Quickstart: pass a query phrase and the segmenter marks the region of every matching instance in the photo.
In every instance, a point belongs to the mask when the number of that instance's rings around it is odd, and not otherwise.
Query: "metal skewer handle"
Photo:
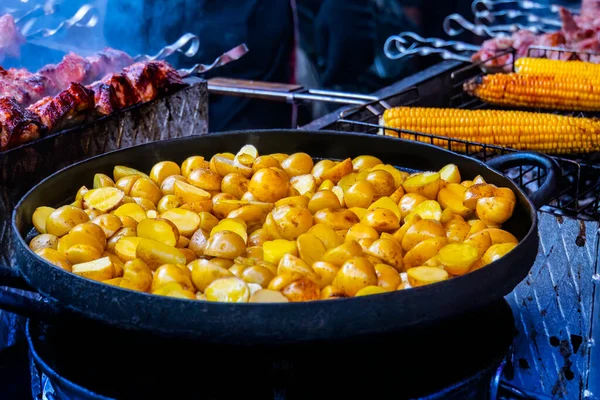
[[[249,50],[246,44],[241,44],[226,52],[220,56],[215,59],[210,65],[201,64],[197,64],[192,67],[188,69],[180,69],[179,73],[181,77],[186,77],[192,75],[198,75],[207,72],[211,70],[225,65],[231,62],[239,59],[245,55]]]
[[[457,53],[470,52],[476,52],[480,50],[479,46],[457,41],[447,41],[437,38],[424,38],[412,32],[402,32],[401,34],[389,36],[384,45],[384,54],[390,59],[395,60],[414,55],[419,55],[424,56],[432,54],[437,54],[444,59],[449,60],[454,60],[466,62],[471,62],[470,57]]]
[[[543,24],[534,25],[536,24],[525,25],[517,23],[491,26],[480,24],[475,24],[469,21],[461,15],[455,13],[450,15],[449,15],[444,19],[443,26],[445,33],[451,36],[456,36],[466,31],[468,31],[478,36],[485,37],[505,37],[520,30],[527,30],[537,34],[546,33],[555,29],[546,28]]]
[[[158,53],[153,56],[143,55],[139,55],[133,58],[137,61],[147,61],[162,60],[177,52],[182,53],[187,57],[192,57],[196,55],[199,49],[200,41],[199,37],[191,33],[185,33],[175,42],[162,48]],[[188,46],[187,50],[183,50]]]
[[[562,22],[557,17],[556,19],[541,17],[537,14],[521,10],[509,9],[510,10],[494,11],[487,11],[475,13],[475,23],[480,24],[491,25],[508,21],[509,23],[516,22],[514,20],[519,20],[528,24],[537,25],[542,27],[545,26],[557,28],[562,28]]]
[[[514,5],[514,7],[525,10],[530,10],[545,11],[553,13],[557,13],[562,6],[554,4],[543,4],[528,0],[474,0],[471,5],[471,10],[475,16],[478,12],[487,11],[492,11],[503,5]],[[574,13],[578,13],[580,9],[569,7],[563,7]]]
[[[99,21],[98,13],[96,7],[89,4],[86,4],[81,7],[78,10],[72,17],[62,22],[54,29],[47,29],[47,28],[28,33],[26,27],[22,33],[28,40],[33,39],[47,38],[55,35],[61,32],[68,30],[74,26],[86,28],[91,28],[96,26]]]

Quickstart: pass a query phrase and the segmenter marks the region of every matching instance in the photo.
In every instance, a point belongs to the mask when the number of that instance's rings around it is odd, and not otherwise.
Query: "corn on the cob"
[[[407,107],[398,107],[385,110],[381,122],[383,126],[472,142],[488,144],[522,150],[538,151],[550,154],[581,154],[600,150],[600,121],[595,119],[571,117],[549,114],[520,111],[446,109],[436,108]],[[402,132],[399,134],[393,130],[384,130],[384,134],[407,139],[431,143],[431,138]],[[450,144],[452,150],[465,151],[467,145],[454,142]],[[433,138],[433,144],[447,148],[449,140]],[[477,151],[476,146],[470,146],[469,151]]]
[[[516,60],[514,64],[515,72],[522,74],[537,75],[542,74],[554,76],[575,76],[584,77],[588,79],[600,79],[600,65],[588,62],[580,61],[567,61],[539,58],[532,58],[524,57]]]
[[[600,111],[600,79],[589,79],[565,75],[561,76],[547,75],[533,75],[512,73],[506,74],[498,73],[475,78],[464,84],[464,90],[490,104],[511,106],[578,111]]]

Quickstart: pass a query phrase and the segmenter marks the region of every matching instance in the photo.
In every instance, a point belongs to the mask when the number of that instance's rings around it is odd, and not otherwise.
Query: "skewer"
[[[387,57],[395,60],[414,55],[422,55],[439,54],[443,59],[467,62],[471,62],[471,58],[467,56],[455,53],[449,50],[460,52],[476,52],[480,50],[479,46],[457,41],[448,41],[437,38],[424,38],[412,32],[404,32],[397,35],[390,36],[386,41],[384,45],[384,52]]]
[[[475,24],[481,24],[492,25],[506,19],[510,20],[521,19],[525,20],[525,22],[531,24],[548,25],[548,26],[561,28],[562,26],[560,19],[545,18],[530,12],[512,9],[507,10],[497,11],[492,12],[488,11],[477,13],[475,15]]]
[[[469,21],[460,14],[456,13],[449,15],[444,19],[443,26],[445,33],[451,36],[456,36],[463,33],[466,30],[478,36],[487,37],[504,37],[520,30],[527,30],[537,34],[547,33],[556,29],[554,28],[545,28],[543,24],[533,24],[525,25],[517,23],[491,26],[480,24],[475,24]],[[458,24],[459,28],[453,28],[452,24]]]
[[[552,13],[558,13],[559,8],[564,6],[553,4],[543,4],[528,0],[474,0],[471,5],[471,9],[474,15],[476,15],[480,12],[485,11],[493,11],[499,5],[512,4],[521,9],[525,10],[548,11]],[[574,13],[578,13],[580,9],[571,7],[563,7]]]
[[[197,64],[190,68],[186,69],[182,69],[178,70],[180,76],[183,78],[193,75],[198,75],[209,71],[215,68],[223,66],[244,56],[249,50],[246,44],[241,44],[231,49],[215,59],[212,63],[208,65],[202,64]]]
[[[99,20],[96,7],[89,4],[86,4],[81,7],[78,10],[72,17],[62,22],[52,29],[48,28],[41,29],[27,34],[27,28],[23,29],[22,33],[27,40],[31,39],[48,38],[66,30],[68,30],[74,26],[86,28],[92,28],[96,26]]]

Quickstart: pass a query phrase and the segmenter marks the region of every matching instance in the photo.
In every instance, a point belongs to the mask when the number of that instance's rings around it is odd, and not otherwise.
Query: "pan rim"
[[[88,281],[88,284],[98,285],[105,290],[118,290],[145,296],[153,301],[183,301],[197,304],[198,300],[176,298],[151,294],[105,284],[101,282],[82,277],[58,267],[44,259],[31,250],[17,227],[17,212],[25,201],[39,186],[66,171],[96,159],[122,152],[130,151],[133,149],[160,143],[185,142],[208,136],[212,137],[259,134],[268,134],[303,133],[315,135],[330,135],[363,137],[383,142],[398,141],[428,148],[474,163],[479,167],[503,177],[512,184],[529,206],[529,215],[531,222],[529,229],[514,249],[521,248],[533,235],[537,236],[538,217],[536,208],[522,189],[510,178],[476,158],[453,152],[431,144],[399,138],[356,132],[343,132],[332,130],[273,129],[254,129],[250,130],[238,130],[218,132],[210,132],[206,134],[174,138],[144,143],[103,153],[74,163],[57,171],[40,181],[22,196],[13,209],[11,219],[11,229],[18,238],[19,244],[49,267],[55,268],[59,274],[64,274]],[[266,307],[270,308],[310,306],[314,304],[319,306],[328,301],[326,298],[305,302],[273,303],[232,303],[203,301],[209,307]],[[451,281],[462,280],[474,274],[483,274],[484,268],[460,276],[456,276],[449,280],[418,287],[411,287],[409,291],[427,291]],[[337,298],[335,302],[328,303],[345,303],[349,301],[362,301],[374,296],[362,296],[362,298],[351,297]],[[390,292],[380,293],[375,296],[379,298],[396,296],[400,299],[404,290],[396,290]],[[486,266],[486,269],[496,267],[501,263],[497,260]],[[29,284],[29,278],[22,274],[20,266],[16,266],[19,273]],[[53,296],[40,292],[44,297],[57,301]],[[64,308],[79,310],[71,305],[62,304]]]

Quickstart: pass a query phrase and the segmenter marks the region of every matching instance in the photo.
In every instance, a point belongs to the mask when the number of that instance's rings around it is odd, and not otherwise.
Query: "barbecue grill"
[[[516,324],[519,331],[515,341],[515,357],[517,361],[513,383],[518,386],[561,398],[589,398],[590,393],[599,392],[598,375],[592,363],[600,355],[594,344],[599,342],[598,325],[600,321],[592,312],[600,299],[594,288],[600,280],[598,273],[598,233],[600,213],[600,168],[593,156],[578,158],[554,157],[561,167],[563,176],[561,191],[539,211],[540,225],[540,247],[537,260],[529,275],[507,298],[516,316]],[[386,108],[403,105],[434,107],[485,108],[489,106],[463,92],[462,83],[483,73],[479,65],[445,61],[372,94],[380,99],[358,106],[348,106],[312,122],[301,129],[335,129],[341,132],[363,132],[375,135],[383,133],[378,119]],[[433,143],[433,139],[443,139],[446,147],[458,152],[459,145],[466,145],[466,154],[484,161],[516,150],[507,148],[443,138],[418,132],[401,131],[418,140]],[[529,193],[533,193],[542,177],[536,167],[510,169],[505,172]],[[536,52],[561,50],[536,48]],[[578,54],[583,60],[591,55]]]

